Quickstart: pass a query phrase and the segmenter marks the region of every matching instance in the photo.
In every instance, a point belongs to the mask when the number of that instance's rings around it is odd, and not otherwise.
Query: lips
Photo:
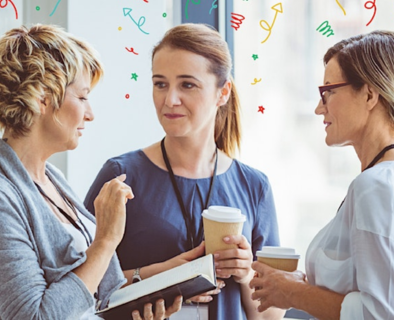
[[[171,113],[167,113],[163,115],[165,116],[165,117],[169,119],[178,119],[184,117],[184,115],[180,114]]]
[[[326,127],[326,128],[330,126],[331,124],[331,122],[323,121],[325,122],[323,122]]]

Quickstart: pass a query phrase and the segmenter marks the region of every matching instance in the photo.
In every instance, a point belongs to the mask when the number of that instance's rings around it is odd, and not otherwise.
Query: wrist
[[[240,280],[236,282],[240,283],[238,284],[249,286],[250,281],[253,279],[255,273],[253,269],[250,269],[247,275],[246,275],[242,278],[237,278]]]
[[[140,273],[140,268],[138,268],[134,269],[134,270],[131,282],[134,283],[138,282],[142,280]]]
[[[288,300],[293,307],[297,309],[301,309],[303,308],[302,303],[303,303],[303,299],[309,298],[310,300],[310,296],[311,292],[310,291],[314,289],[314,287],[304,280],[300,281],[297,281],[291,284],[290,285],[288,291],[287,289],[288,295]]]

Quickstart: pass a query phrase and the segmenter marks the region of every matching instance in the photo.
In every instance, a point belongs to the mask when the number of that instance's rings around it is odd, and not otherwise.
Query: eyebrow
[[[193,76],[189,75],[180,75],[176,77],[179,79],[193,79],[199,82],[201,82],[200,80]],[[165,78],[165,76],[164,75],[156,74],[152,76],[152,80],[154,78]]]

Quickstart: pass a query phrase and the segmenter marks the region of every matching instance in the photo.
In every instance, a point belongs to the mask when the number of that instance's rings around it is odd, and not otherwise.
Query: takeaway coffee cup
[[[256,256],[257,254],[257,260],[274,268],[282,270],[291,272],[297,270],[298,262],[301,256],[295,252],[295,249],[291,248],[282,247],[278,247],[264,246],[261,251],[257,251]]]
[[[232,244],[227,244],[222,240],[225,236],[242,234],[242,230],[245,219],[246,221],[246,216],[242,214],[241,209],[223,206],[211,206],[202,212],[204,231],[205,241],[205,249],[207,255],[219,250],[224,250],[238,247]]]

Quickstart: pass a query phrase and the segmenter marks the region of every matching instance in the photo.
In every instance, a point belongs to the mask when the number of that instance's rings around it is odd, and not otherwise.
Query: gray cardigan
[[[86,260],[86,252],[78,252],[72,245],[73,238],[66,230],[55,216],[36,188],[28,173],[13,150],[7,143],[0,139],[0,316],[0,320],[37,319],[70,319],[75,320],[80,318],[84,312],[94,304],[94,299],[84,284],[72,271]],[[126,282],[115,254],[98,288],[98,305],[101,309],[105,307],[111,294]],[[79,211],[94,223],[94,218],[84,207],[82,203],[71,190],[61,173],[51,165],[47,163],[47,173],[64,193],[71,198]]]

